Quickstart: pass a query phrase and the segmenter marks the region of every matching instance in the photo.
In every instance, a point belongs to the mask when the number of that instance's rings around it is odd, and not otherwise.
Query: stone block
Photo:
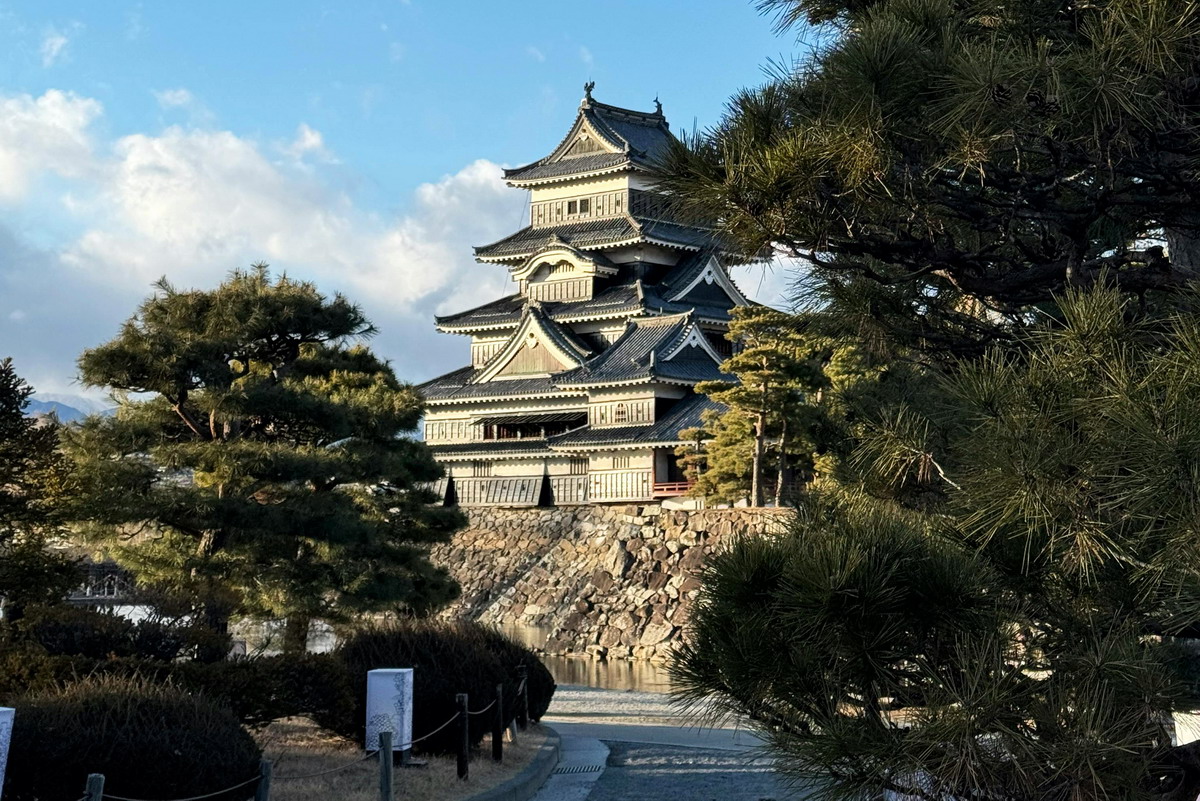
[[[603,569],[597,569],[590,578],[590,582],[601,592],[606,592],[611,589],[614,583],[613,576]]]
[[[634,616],[629,612],[622,612],[612,616],[610,622],[610,627],[624,631],[629,630],[634,630],[636,623]]]
[[[633,558],[626,548],[625,544],[619,541],[613,543],[606,556],[603,565],[613,577],[614,579],[618,579],[624,576],[632,562]]]
[[[647,588],[655,591],[665,589],[671,577],[666,573],[657,571],[650,574],[647,584]]]
[[[677,627],[670,622],[662,619],[655,618],[650,621],[642,632],[638,642],[639,646],[645,646],[656,645],[670,638],[676,632]]]

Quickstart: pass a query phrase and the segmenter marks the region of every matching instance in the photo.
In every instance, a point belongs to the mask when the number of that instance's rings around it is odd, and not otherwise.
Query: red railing
[[[652,497],[657,498],[674,497],[686,494],[692,487],[694,482],[685,481],[681,482],[657,482],[652,485]]]

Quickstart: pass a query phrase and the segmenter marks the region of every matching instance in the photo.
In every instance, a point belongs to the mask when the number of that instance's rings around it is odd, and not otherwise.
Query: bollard
[[[255,790],[254,801],[269,801],[272,770],[272,764],[267,760],[263,758],[260,762],[260,778]]]
[[[497,685],[496,690],[495,708],[492,729],[492,757],[494,762],[502,762],[503,756],[503,716],[504,712],[503,703],[503,683]]]
[[[516,700],[517,704],[516,713],[517,721],[519,728],[523,731],[529,726],[528,681],[528,675],[527,666],[522,664],[517,666],[517,670],[519,685],[519,694]]]
[[[105,779],[102,774],[89,774],[86,781],[85,794],[85,801],[102,801]]]
[[[379,749],[377,755],[379,767],[379,785],[380,801],[393,801],[393,754],[392,731],[379,731]]]
[[[457,694],[456,699],[459,709],[459,729],[460,733],[457,757],[457,775],[460,780],[466,780],[468,776],[468,764],[470,739],[469,734],[469,711],[467,694]]]

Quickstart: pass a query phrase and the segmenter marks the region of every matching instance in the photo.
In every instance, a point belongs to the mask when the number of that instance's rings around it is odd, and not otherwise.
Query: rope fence
[[[497,711],[492,729],[492,754],[495,761],[502,761],[502,736],[503,684],[496,687],[496,696],[489,704],[478,710],[468,710],[468,695],[462,693],[456,698],[461,708],[440,726],[422,736],[397,746],[391,743],[391,732],[380,732],[380,748],[345,764],[311,773],[273,776],[271,763],[263,759],[260,775],[223,789],[200,795],[164,800],[139,799],[103,792],[104,778],[101,774],[89,774],[85,795],[77,801],[201,801],[223,795],[256,784],[255,801],[269,801],[269,789],[272,782],[311,779],[340,772],[375,758],[380,764],[380,801],[393,801],[392,774],[392,760],[384,757],[395,751],[407,751],[414,745],[435,736],[457,721],[460,721],[460,745],[458,749],[458,776],[463,779],[468,778],[466,769],[469,746],[469,716],[485,714],[496,707]],[[524,666],[518,666],[518,672],[521,677],[517,687],[517,724],[523,731],[528,723],[527,681]]]

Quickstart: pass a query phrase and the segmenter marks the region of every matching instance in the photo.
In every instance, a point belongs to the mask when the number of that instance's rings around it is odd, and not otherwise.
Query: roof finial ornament
[[[584,100],[585,104],[592,102],[592,92],[595,86],[595,81],[591,80],[584,84],[585,95]]]
[[[655,108],[655,113],[660,116],[664,115],[663,114],[663,109],[662,104],[659,99],[657,95],[654,100]]]

